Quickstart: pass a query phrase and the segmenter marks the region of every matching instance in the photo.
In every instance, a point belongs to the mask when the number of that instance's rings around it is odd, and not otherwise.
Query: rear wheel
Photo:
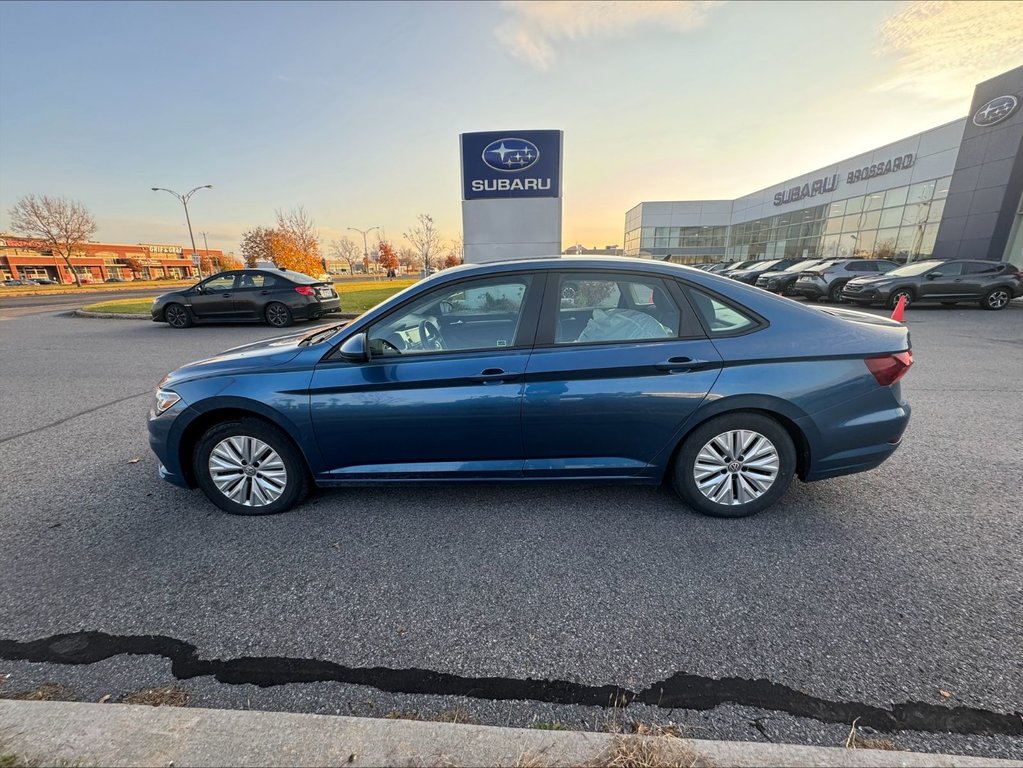
[[[187,328],[192,326],[193,322],[186,308],[182,305],[176,303],[172,303],[167,306],[164,311],[164,319],[167,324],[173,328],[182,329]]]
[[[194,473],[200,487],[209,500],[226,512],[241,515],[268,515],[286,511],[301,501],[309,491],[308,475],[302,455],[284,432],[270,424],[256,419],[244,419],[217,425],[208,430],[198,442],[193,458]]]
[[[686,438],[677,454],[672,474],[674,488],[686,504],[705,515],[734,518],[749,516],[772,506],[787,490],[795,473],[796,453],[793,442],[787,431],[775,420],[763,414],[741,412],[717,417],[698,427]]]
[[[276,327],[287,327],[293,324],[293,320],[292,315],[288,307],[282,303],[278,302],[271,302],[265,309],[264,314],[267,324]]]
[[[905,297],[905,307],[909,307],[914,298],[913,292],[909,289],[904,288],[894,291],[888,298],[886,306],[890,309],[895,309],[898,304],[901,297]]]
[[[981,301],[981,307],[988,310],[999,310],[1007,306],[1011,298],[1010,292],[1005,288],[995,288],[988,292]]]

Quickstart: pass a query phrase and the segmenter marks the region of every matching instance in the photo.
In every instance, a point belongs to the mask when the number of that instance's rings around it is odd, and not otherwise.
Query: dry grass
[[[189,694],[185,691],[174,686],[153,688],[146,688],[136,692],[128,694],[121,699],[121,703],[155,706],[185,707]]]
[[[892,751],[901,751],[901,748],[896,745],[895,742],[887,738],[876,738],[861,736],[856,725],[858,718],[853,721],[851,729],[844,746],[850,749],[872,749]]]
[[[430,719],[439,722],[459,724],[472,723],[477,722],[463,709],[457,707],[451,709],[445,710]]]
[[[709,768],[713,765],[706,756],[696,751],[684,740],[672,735],[649,736],[625,735],[619,734],[614,737],[612,744],[591,763],[591,768]]]
[[[0,697],[14,700],[35,701],[77,701],[77,698],[70,690],[59,684],[47,682],[42,684],[36,688],[30,691],[23,691],[0,694]]]

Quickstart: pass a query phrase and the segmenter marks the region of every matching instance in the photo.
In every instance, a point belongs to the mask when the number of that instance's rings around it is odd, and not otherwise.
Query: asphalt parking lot
[[[874,472],[792,488],[781,505],[749,520],[715,520],[691,514],[668,489],[566,486],[364,489],[323,492],[294,513],[265,519],[224,516],[202,497],[159,481],[144,427],[153,391],[162,375],[179,364],[271,334],[260,326],[201,327],[182,332],[148,322],[80,319],[61,312],[0,314],[0,675],[4,696],[54,681],[85,701],[173,683],[190,693],[189,704],[380,716],[460,717],[498,725],[551,724],[590,729],[629,719],[680,723],[690,736],[840,745],[858,716],[904,748],[1023,759],[1023,567],[1023,444],[1018,423],[1023,380],[1023,306],[1002,310],[912,308],[907,313],[917,363],[902,385],[915,411],[901,450]]]

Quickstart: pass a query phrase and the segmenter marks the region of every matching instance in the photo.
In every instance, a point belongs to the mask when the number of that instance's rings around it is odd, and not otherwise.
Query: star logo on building
[[[977,127],[988,127],[1001,122],[1011,116],[1019,106],[1019,99],[1013,95],[1004,95],[991,100],[977,110],[972,120]]]
[[[486,165],[495,170],[503,172],[518,172],[533,166],[539,159],[539,151],[535,144],[527,140],[516,138],[503,138],[490,143],[483,151],[482,158]]]

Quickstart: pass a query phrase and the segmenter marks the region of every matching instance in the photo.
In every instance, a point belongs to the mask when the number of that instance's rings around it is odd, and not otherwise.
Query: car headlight
[[[170,390],[158,389],[156,393],[156,397],[155,414],[161,414],[178,402],[181,398],[178,394]]]

